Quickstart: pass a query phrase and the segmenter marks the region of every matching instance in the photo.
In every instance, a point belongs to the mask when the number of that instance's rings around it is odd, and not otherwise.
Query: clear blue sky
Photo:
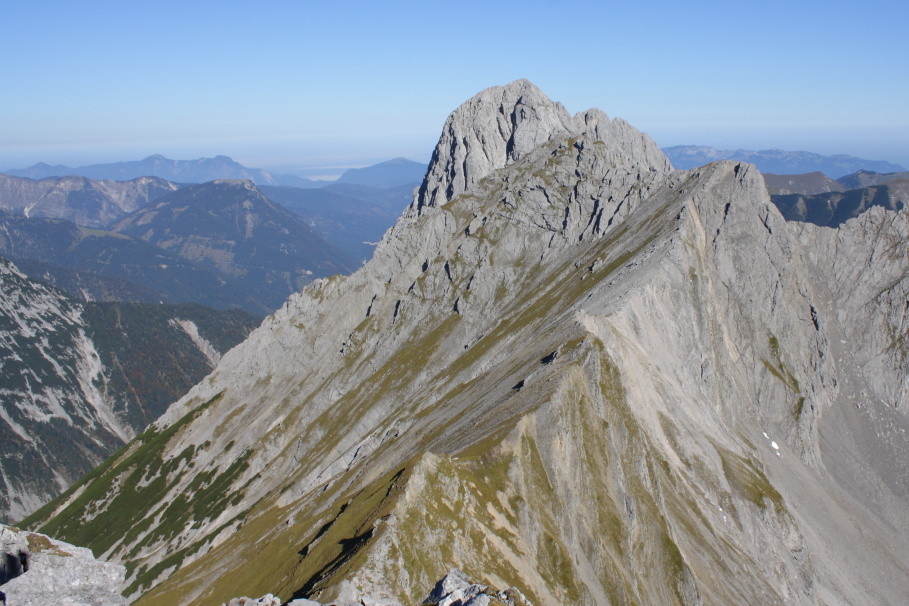
[[[905,2],[637,2],[499,1],[467,2],[142,1],[4,1],[0,7],[0,56],[4,57],[0,95],[0,170],[42,162],[72,164],[137,159],[155,153],[183,159],[226,154],[250,166],[359,165],[398,156],[426,161],[449,111],[481,89],[525,76],[573,112],[596,106],[650,133],[661,145],[697,144],[750,149],[773,147],[855,155],[909,165],[909,11]]]

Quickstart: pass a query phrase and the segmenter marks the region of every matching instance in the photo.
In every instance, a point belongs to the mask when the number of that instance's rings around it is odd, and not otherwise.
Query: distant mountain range
[[[334,182],[319,188],[305,188],[286,186],[258,186],[272,199],[297,214],[326,240],[338,248],[357,266],[372,255],[373,246],[411,201],[417,181],[408,181],[422,165],[399,158],[356,173],[343,182]],[[147,207],[163,196],[186,186],[156,177],[141,177],[128,181],[96,181],[79,176],[46,177],[39,180],[0,174],[0,209],[23,217],[64,219],[89,228],[109,229],[131,212]],[[357,183],[357,179],[384,184],[380,187]]]
[[[294,175],[278,174],[263,169],[249,168],[224,155],[192,160],[173,160],[160,155],[152,155],[141,160],[99,164],[77,167],[40,163],[24,169],[12,169],[1,171],[8,175],[36,180],[52,177],[79,176],[95,180],[108,180],[125,181],[151,176],[179,183],[199,183],[223,179],[236,179],[249,180],[258,185],[309,188],[325,186],[334,181],[317,181]],[[411,183],[415,185],[421,180],[426,169],[426,165],[402,158],[395,158],[372,166],[350,169],[341,175],[337,182],[365,185],[382,189],[388,189]]]
[[[107,230],[87,228],[64,220],[36,218],[0,211],[0,255],[44,264],[35,270],[75,295],[89,282],[93,291],[127,293],[136,289],[124,285],[98,284],[98,280],[72,274],[88,273],[126,281],[145,291],[139,300],[148,300],[150,291],[157,294],[157,300],[175,303],[194,301],[217,308],[240,307],[259,316],[275,311],[289,295],[316,278],[352,271],[358,264],[312,229],[304,219],[267,199],[250,181],[215,181],[203,184],[184,186],[125,216]],[[71,214],[65,206],[55,209],[65,216]],[[89,298],[110,298],[96,293]]]
[[[850,219],[858,216],[871,207],[878,206],[888,210],[898,211],[909,207],[909,180],[894,180],[887,183],[843,191],[826,192],[810,195],[800,194],[772,195],[771,198],[786,220],[808,222],[827,227],[838,227]]]
[[[781,175],[770,173],[763,173],[763,177],[769,193],[774,194],[790,194],[794,193],[809,194],[814,194],[839,191],[843,191],[844,187],[837,181],[820,172],[812,172],[803,174]]]
[[[904,181],[909,180],[909,172],[879,173],[861,170],[853,174],[848,175],[837,180],[845,189],[854,189],[864,187],[879,185],[894,181]]]
[[[903,171],[907,169],[899,165],[883,161],[868,160],[846,155],[824,155],[803,151],[787,151],[776,149],[757,151],[741,150],[720,150],[712,147],[687,145],[662,148],[675,169],[686,170],[721,160],[742,161],[755,164],[762,173],[787,174],[796,174],[820,172],[835,179],[862,170],[884,173]]]
[[[141,239],[209,271],[255,295],[262,306],[260,313],[276,310],[288,296],[316,278],[353,271],[358,264],[323,238],[294,213],[269,200],[249,181],[222,180],[184,187],[159,199],[155,203],[124,218],[112,228],[116,232]]]
[[[153,176],[180,183],[200,183],[220,179],[246,179],[258,184],[309,187],[318,186],[317,182],[301,177],[289,175],[277,175],[262,169],[248,168],[223,155],[212,158],[202,158],[194,160],[173,160],[160,155],[152,155],[141,160],[90,165],[73,168],[61,165],[52,166],[45,163],[40,163],[25,169],[12,169],[4,171],[8,175],[33,179],[43,179],[49,177],[80,176],[95,180],[110,180],[125,181],[147,176]]]
[[[842,192],[899,181],[909,180],[909,172],[881,173],[861,170],[834,180],[819,172],[802,174],[780,175],[764,172],[763,177],[769,193],[773,195],[784,195],[793,194],[812,195],[833,192]]]
[[[95,181],[81,176],[70,176],[46,178],[35,180],[0,174],[0,209],[25,217],[65,219],[89,228],[104,228],[131,212],[145,206],[162,195],[175,191],[180,186],[156,177],[139,177],[130,181]]]
[[[425,174],[427,166],[423,164],[399,157],[374,165],[362,168],[346,170],[337,181],[337,183],[357,184],[384,189],[388,189],[411,183],[417,186]]]

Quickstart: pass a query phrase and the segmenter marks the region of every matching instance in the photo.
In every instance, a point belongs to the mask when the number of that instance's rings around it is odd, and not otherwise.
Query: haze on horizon
[[[282,0],[263,5],[244,2],[73,3],[41,1],[8,3],[0,12],[9,26],[0,46],[7,59],[5,92],[0,98],[0,169],[21,168],[39,162],[74,165],[139,159],[157,153],[179,160],[225,154],[248,166],[275,169],[307,167],[335,172],[400,156],[426,162],[448,113],[480,89],[527,77],[574,113],[595,106],[651,134],[661,146],[696,144],[724,148],[805,150],[825,154],[841,153],[909,165],[909,82],[903,77],[909,56],[902,34],[909,11],[903,3],[873,0],[857,15],[854,4],[843,2],[770,2],[744,9],[717,1],[683,4],[659,2],[633,7],[602,3],[583,5],[559,0],[489,3],[471,1],[452,6],[417,2],[308,4]]]

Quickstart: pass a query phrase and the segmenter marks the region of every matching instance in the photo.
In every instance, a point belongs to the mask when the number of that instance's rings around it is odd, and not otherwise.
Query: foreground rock
[[[93,556],[91,550],[55,540],[41,534],[22,531],[11,527],[0,525],[0,602],[10,606],[124,606],[128,603],[118,590],[125,577],[125,570],[123,566],[97,560]]]
[[[515,588],[498,591],[491,589],[486,585],[472,582],[462,571],[453,568],[446,576],[439,580],[427,598],[421,603],[425,606],[488,606],[492,605],[515,606],[532,606],[523,594]],[[288,601],[286,606],[381,606],[384,602],[369,596],[355,595],[348,587],[344,594],[329,604],[324,605],[317,601],[301,598]],[[282,606],[282,601],[270,593],[260,598],[234,598],[221,606]]]

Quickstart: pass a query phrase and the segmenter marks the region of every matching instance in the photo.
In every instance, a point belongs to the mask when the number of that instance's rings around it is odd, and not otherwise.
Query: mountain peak
[[[440,139],[434,151],[426,178],[420,189],[416,203],[417,212],[424,206],[440,206],[455,196],[468,190],[478,181],[496,169],[505,167],[542,143],[557,136],[566,135],[572,130],[572,118],[561,104],[553,102],[528,80],[517,80],[507,85],[488,88],[480,92],[457,108],[447,119]]]
[[[471,189],[478,181],[492,172],[512,164],[547,141],[585,135],[610,144],[613,152],[665,172],[671,170],[668,162],[652,140],[623,121],[611,121],[605,113],[595,108],[572,117],[562,104],[551,100],[537,86],[522,78],[506,85],[487,88],[464,103],[449,116],[443,128],[443,133],[434,151],[426,177],[416,197],[414,207],[418,215],[424,207],[440,206],[454,197]]]

